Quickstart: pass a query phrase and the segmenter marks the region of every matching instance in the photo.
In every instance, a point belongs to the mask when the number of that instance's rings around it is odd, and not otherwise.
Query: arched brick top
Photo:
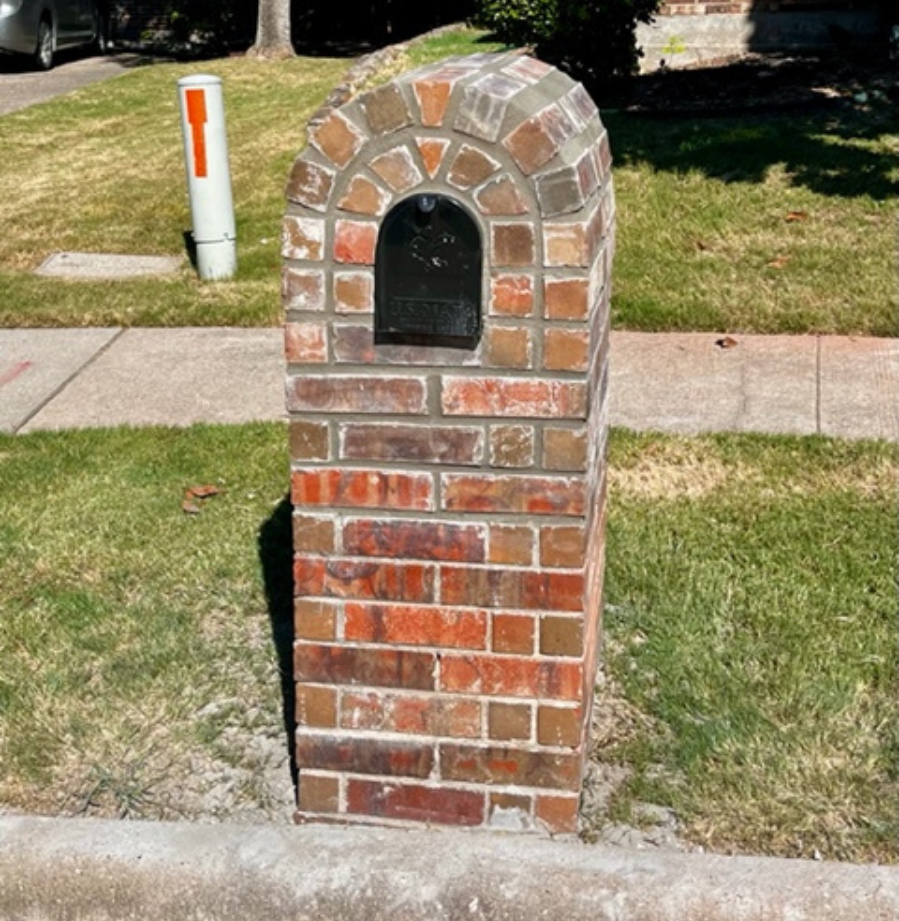
[[[553,288],[554,280],[579,278],[601,288],[613,241],[601,252],[613,219],[614,202],[610,177],[611,158],[608,138],[595,105],[581,85],[541,61],[513,54],[481,54],[449,60],[409,73],[344,105],[310,128],[308,148],[294,162],[287,190],[288,210],[284,226],[284,298],[287,311],[334,310],[338,313],[370,312],[373,294],[370,276],[381,217],[400,199],[421,191],[437,191],[465,203],[480,222],[489,272],[485,273],[484,301],[489,315],[520,314],[523,298],[533,297],[527,313],[552,311],[563,290]],[[542,285],[531,273],[545,274]]]

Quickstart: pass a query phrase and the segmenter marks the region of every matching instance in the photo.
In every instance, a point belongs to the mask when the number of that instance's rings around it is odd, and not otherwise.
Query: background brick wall
[[[325,116],[310,128],[308,148],[292,167],[283,235],[285,328],[295,550],[298,820],[434,822],[575,830],[597,649],[601,606],[607,416],[609,276],[614,242],[614,210],[608,137],[592,102],[580,85],[538,61],[521,56],[481,54],[409,73]],[[470,212],[480,230],[485,255],[481,342],[473,349],[374,343],[374,258],[381,220],[398,201],[426,190],[452,197]]]

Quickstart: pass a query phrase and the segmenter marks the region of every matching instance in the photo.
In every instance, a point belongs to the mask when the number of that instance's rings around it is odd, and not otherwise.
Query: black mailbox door
[[[375,273],[375,343],[401,343],[475,348],[481,333],[481,297],[482,247],[480,230],[474,220],[460,204],[447,197],[434,194],[419,194],[396,205],[385,217],[378,238]]]

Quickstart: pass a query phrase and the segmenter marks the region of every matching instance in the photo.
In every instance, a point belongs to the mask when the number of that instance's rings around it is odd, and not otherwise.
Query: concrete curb
[[[877,921],[899,920],[899,868],[756,858],[634,852],[531,837],[460,831],[407,831],[360,827],[273,828],[4,817],[0,819],[0,917],[33,921],[106,921],[139,918],[293,921],[407,921],[417,920],[532,921],[539,918],[593,921]]]

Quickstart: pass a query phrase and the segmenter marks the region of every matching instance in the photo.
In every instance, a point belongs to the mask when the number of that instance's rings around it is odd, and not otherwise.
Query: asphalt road
[[[116,54],[106,56],[84,57],[69,56],[60,58],[56,66],[49,72],[29,71],[14,59],[0,59],[0,115],[7,114],[67,93],[85,86],[117,75],[141,61],[137,54]]]

